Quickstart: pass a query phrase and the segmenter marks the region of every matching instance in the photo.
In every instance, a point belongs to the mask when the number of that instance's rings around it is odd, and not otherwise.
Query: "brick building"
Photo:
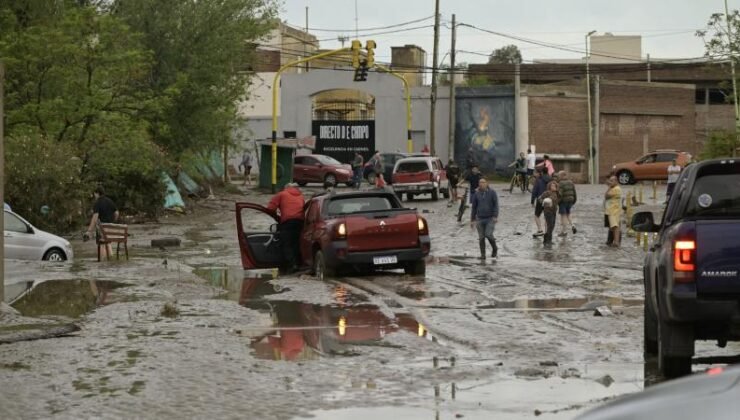
[[[592,64],[589,69],[592,76],[591,92],[595,163],[600,180],[606,176],[614,163],[637,158],[647,151],[664,148],[679,149],[698,155],[712,130],[734,130],[734,110],[732,104],[727,102],[728,92],[722,83],[731,79],[727,66],[703,62],[659,63],[641,63]],[[575,176],[584,181],[587,177],[588,143],[588,109],[584,64],[520,64],[521,97],[527,101],[528,144],[535,146],[538,154],[549,153],[562,161],[559,166],[580,175]],[[471,75],[484,75],[493,83],[514,83],[516,70],[513,65],[470,65]]]

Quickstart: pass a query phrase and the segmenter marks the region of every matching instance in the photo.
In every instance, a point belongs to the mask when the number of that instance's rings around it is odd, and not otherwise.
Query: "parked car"
[[[691,161],[692,157],[689,153],[676,150],[656,150],[641,157],[634,161],[624,162],[613,165],[611,174],[616,175],[620,184],[624,185],[633,184],[638,181],[647,180],[667,180],[668,176],[667,169],[671,164],[672,160],[676,160],[679,166],[684,167]]]
[[[740,222],[740,159],[716,159],[688,165],[682,172],[659,225],[655,223],[651,212],[640,212],[633,216],[632,227],[639,232],[657,232],[659,236],[657,241],[645,256],[643,271],[645,294],[644,333],[645,353],[658,355],[659,368],[666,378],[690,373],[695,340],[717,340],[718,346],[724,347],[729,340],[740,340]]]
[[[576,418],[576,420],[690,420],[698,419],[729,420],[737,418],[740,407],[740,401],[737,397],[740,392],[740,367],[712,367],[704,373],[692,375],[688,377],[670,381],[648,388],[638,393],[623,396]]]
[[[58,236],[48,233],[37,228],[32,225],[20,216],[13,212],[8,210],[4,210],[4,257],[10,259],[39,260],[58,261],[73,260],[73,250],[69,241]]]
[[[384,179],[388,184],[392,184],[392,176],[395,165],[398,160],[408,157],[419,156],[428,156],[428,154],[420,153],[385,152],[387,153],[380,153],[383,164],[383,171]],[[375,184],[375,174],[374,169],[375,159],[371,158],[364,164],[363,177],[371,184]]]
[[[404,192],[409,200],[420,194],[431,194],[431,198],[435,201],[439,199],[440,192],[445,198],[449,198],[449,184],[443,164],[439,158],[430,156],[423,157],[411,157],[402,159],[397,162],[393,172],[393,188],[400,200]]]
[[[335,185],[343,183],[349,186],[353,186],[352,177],[352,172],[350,164],[343,164],[330,156],[315,154],[310,155],[299,155],[294,157],[293,176],[293,180],[301,186],[304,186],[309,183],[319,183],[330,182]]]
[[[403,268],[407,274],[422,275],[426,269],[425,258],[430,250],[430,239],[427,221],[413,209],[405,208],[392,192],[379,190],[321,194],[310,199],[306,205],[305,220],[300,240],[301,262],[320,278],[331,277],[342,267],[354,267],[363,271],[378,268]],[[238,237],[241,252],[242,264],[245,269],[279,267],[283,265],[283,258],[277,238],[277,216],[264,207],[255,203],[236,203],[236,210]],[[274,219],[275,224],[258,232],[246,232],[246,222],[258,219],[246,213],[251,210],[263,213]]]

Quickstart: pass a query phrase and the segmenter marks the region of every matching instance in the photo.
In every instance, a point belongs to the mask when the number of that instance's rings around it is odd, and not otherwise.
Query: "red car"
[[[425,157],[410,157],[399,160],[396,162],[392,177],[394,190],[400,199],[405,192],[410,201],[415,195],[424,194],[431,194],[431,198],[435,201],[439,199],[440,193],[446,198],[450,197],[449,184],[443,164],[439,158],[427,156]]]
[[[426,269],[425,258],[430,252],[430,239],[427,221],[413,209],[404,208],[398,199],[393,193],[380,190],[355,192],[320,194],[310,199],[306,205],[305,220],[300,242],[302,264],[311,267],[311,272],[321,279],[335,275],[340,267],[353,267],[362,271],[378,268],[403,268],[407,274],[424,275]],[[247,269],[280,267],[284,263],[278,239],[277,226],[278,217],[261,205],[253,203],[236,203],[237,230],[243,268]],[[253,223],[261,217],[273,223],[268,230],[256,231],[247,230],[247,223]]]
[[[341,183],[351,186],[353,185],[352,178],[353,176],[351,166],[347,164],[343,164],[330,156],[314,154],[312,155],[300,155],[294,157],[293,176],[293,180],[301,186],[305,186],[308,182],[319,183],[330,182],[334,185]]]

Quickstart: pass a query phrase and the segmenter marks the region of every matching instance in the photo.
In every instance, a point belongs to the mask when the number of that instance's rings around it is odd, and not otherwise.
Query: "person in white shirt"
[[[681,166],[677,165],[676,159],[673,159],[671,165],[667,169],[668,174],[666,196],[666,203],[668,202],[673,192],[681,171],[682,170]]]
[[[530,191],[529,186],[529,180],[534,174],[535,167],[536,163],[536,156],[531,149],[527,149],[526,165],[526,169],[525,184],[527,188],[527,191]]]

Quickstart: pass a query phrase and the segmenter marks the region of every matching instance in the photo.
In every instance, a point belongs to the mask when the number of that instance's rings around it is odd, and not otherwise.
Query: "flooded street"
[[[377,419],[491,419],[568,419],[615,396],[636,392],[657,381],[653,361],[644,362],[642,348],[643,321],[642,251],[633,238],[624,237],[622,249],[607,248],[601,205],[604,186],[580,186],[574,218],[579,233],[557,238],[551,249],[531,237],[535,229],[528,194],[506,192],[496,183],[502,210],[494,233],[499,245],[498,260],[478,260],[477,235],[468,224],[456,222],[457,207],[422,199],[403,204],[417,208],[429,222],[432,245],[426,276],[407,276],[400,270],[337,278],[322,282],[306,274],[282,277],[276,270],[242,271],[236,237],[234,200],[265,203],[270,196],[256,193],[200,202],[191,215],[163,217],[158,224],[131,225],[130,261],[95,262],[95,245],[74,239],[76,262],[53,264],[6,261],[6,299],[19,312],[0,314],[0,407],[2,418],[152,418]],[[699,342],[696,356],[739,354],[738,346],[721,349]],[[170,237],[182,239],[179,247],[151,247],[150,240]],[[696,364],[694,371],[709,366]]]

